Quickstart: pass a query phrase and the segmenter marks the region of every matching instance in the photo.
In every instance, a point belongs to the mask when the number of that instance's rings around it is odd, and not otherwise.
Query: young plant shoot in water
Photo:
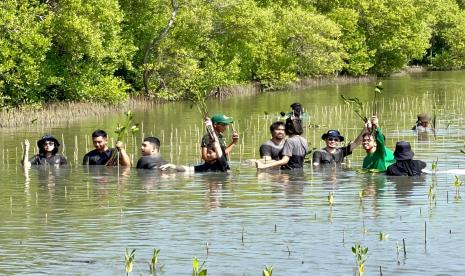
[[[265,267],[262,273],[262,276],[272,276],[273,267],[271,266],[269,266],[265,265]]]
[[[135,253],[136,249],[134,249],[131,251],[130,252],[128,248],[126,248],[125,257],[125,267],[126,275],[130,275],[128,274],[132,272],[132,271],[135,259]]]
[[[368,257],[367,255],[368,251],[368,249],[369,248],[365,247],[359,243],[356,244],[356,245],[352,247],[352,253],[354,254],[357,267],[358,271],[357,275],[363,276],[364,272],[365,263]]]
[[[150,274],[152,275],[156,275],[157,273],[158,272],[162,272],[163,270],[163,266],[165,265],[159,265],[158,262],[158,256],[160,252],[160,249],[154,248],[152,258],[149,264]]]
[[[199,262],[197,258],[195,256],[193,259],[193,269],[192,276],[206,276],[207,274],[207,269],[203,268],[205,263],[205,260],[199,267]]]
[[[364,123],[368,123],[368,118],[366,114],[368,113],[365,109],[363,104],[360,100],[360,99],[356,97],[352,98],[348,98],[341,94],[341,100],[348,105],[352,106],[352,109],[357,116],[361,118]],[[371,114],[376,116],[378,111],[376,99],[378,94],[381,94],[383,89],[382,84],[382,82],[378,82],[375,87],[374,92],[374,100],[373,98],[374,105],[374,109]]]

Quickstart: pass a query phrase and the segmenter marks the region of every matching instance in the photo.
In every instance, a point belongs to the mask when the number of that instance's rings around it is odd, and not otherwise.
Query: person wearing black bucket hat
[[[37,141],[37,145],[39,149],[39,154],[34,155],[28,162],[28,155],[30,144],[28,140],[25,140],[23,144],[23,155],[22,164],[26,167],[33,165],[43,165],[62,166],[67,164],[67,158],[64,156],[58,153],[58,151],[60,144],[56,138],[50,135],[46,135]]]
[[[422,174],[422,169],[426,168],[426,163],[422,161],[418,160],[413,160],[414,154],[409,143],[405,141],[400,141],[396,143],[396,148],[394,152],[394,156],[397,162],[391,165],[387,169],[386,174],[392,176],[418,176]]]
[[[352,154],[353,149],[354,149],[361,144],[362,136],[367,130],[365,128],[354,141],[343,147],[339,147],[339,143],[345,140],[344,136],[342,136],[338,130],[330,130],[323,134],[321,138],[325,141],[326,147],[319,150],[316,150],[313,154],[312,162],[315,167],[321,164],[339,164],[343,163],[345,157]]]

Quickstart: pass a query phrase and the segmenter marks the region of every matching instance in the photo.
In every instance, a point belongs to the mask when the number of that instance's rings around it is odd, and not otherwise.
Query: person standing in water
[[[387,175],[396,176],[418,176],[422,174],[422,169],[426,168],[426,163],[422,161],[418,160],[413,160],[414,154],[409,143],[405,141],[400,141],[396,143],[396,147],[394,152],[394,156],[397,162],[388,167],[386,173]]]
[[[58,153],[59,148],[60,144],[56,138],[50,135],[46,135],[37,141],[37,145],[39,149],[39,153],[35,155],[29,160],[28,151],[29,153],[30,144],[28,140],[25,140],[23,144],[23,158],[21,162],[24,167],[28,167],[32,165],[41,165],[60,166],[67,165],[68,162],[66,157]]]

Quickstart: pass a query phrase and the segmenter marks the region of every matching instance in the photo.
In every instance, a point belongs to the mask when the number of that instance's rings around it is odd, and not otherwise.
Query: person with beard
[[[396,148],[394,152],[394,156],[397,162],[391,165],[387,169],[386,174],[392,176],[418,176],[422,174],[422,169],[426,168],[426,163],[422,161],[418,160],[413,160],[414,154],[409,143],[405,141],[400,141],[396,143]]]
[[[30,144],[28,140],[25,140],[23,146],[24,144],[23,157],[22,162],[23,166],[28,167],[32,165],[43,165],[60,166],[67,165],[67,158],[64,156],[58,153],[59,148],[60,144],[56,138],[50,135],[46,135],[37,141],[37,145],[39,149],[39,154],[35,155],[29,160],[28,155]]]
[[[261,159],[266,161],[273,160],[279,160],[281,152],[282,151],[285,139],[285,124],[280,121],[276,121],[270,125],[270,131],[272,138],[261,145],[259,150]]]

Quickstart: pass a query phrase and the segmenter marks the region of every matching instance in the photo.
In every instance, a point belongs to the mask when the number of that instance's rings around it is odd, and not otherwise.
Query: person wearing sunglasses
[[[362,140],[362,135],[366,132],[365,128],[356,139],[348,144],[348,145],[343,147],[339,147],[341,142],[345,140],[344,136],[342,136],[338,130],[330,130],[323,134],[321,138],[325,141],[326,145],[325,147],[319,150],[316,150],[313,154],[312,162],[314,166],[322,165],[335,164],[339,164],[343,163],[346,156],[351,155],[353,150],[360,145]]]
[[[39,149],[39,153],[35,155],[29,160],[28,154],[30,146],[29,140],[25,140],[23,144],[23,156],[22,163],[24,167],[28,167],[32,165],[41,165],[60,166],[67,165],[67,158],[64,156],[58,153],[60,144],[56,138],[50,135],[46,135],[37,141],[37,145]]]

